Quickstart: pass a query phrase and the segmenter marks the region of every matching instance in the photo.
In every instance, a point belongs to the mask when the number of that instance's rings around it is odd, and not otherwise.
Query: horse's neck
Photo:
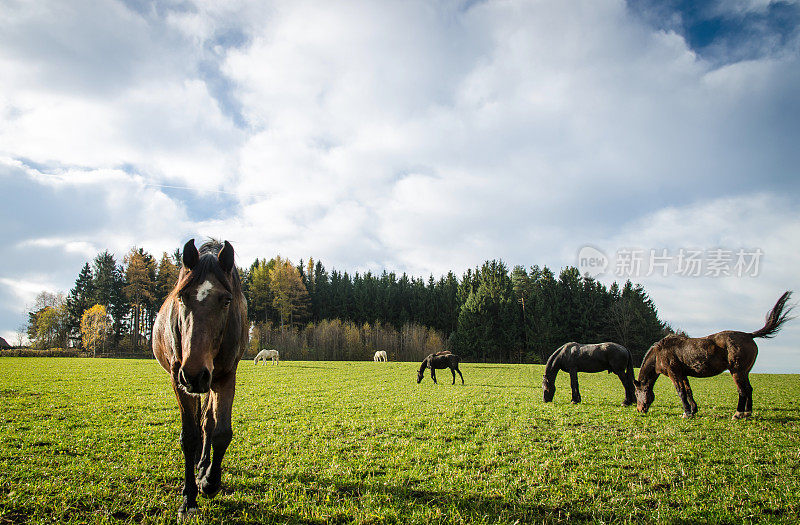
[[[424,370],[428,367],[429,363],[429,359],[427,358],[425,358],[422,362],[420,367],[419,372],[424,372]],[[432,364],[431,367],[432,369]]]
[[[562,353],[562,347],[555,351],[549,358],[546,364],[544,375],[549,380],[553,380],[557,374],[560,368],[560,362],[563,356]]]
[[[642,384],[649,386],[652,386],[655,382],[659,374],[656,369],[656,359],[655,352],[651,351],[646,355],[639,372],[639,377],[638,381]]]

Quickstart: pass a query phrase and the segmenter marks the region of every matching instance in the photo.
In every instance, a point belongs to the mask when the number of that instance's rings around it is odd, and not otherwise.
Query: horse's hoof
[[[581,402],[581,400],[573,400],[572,399],[571,404],[580,404]]]
[[[221,489],[221,483],[213,483],[207,482],[204,477],[198,483],[198,489],[201,495],[209,499],[211,499],[219,493]]]
[[[629,401],[623,401],[621,405],[622,406],[624,407],[629,406],[633,404],[633,402]]]
[[[733,414],[732,418],[733,420],[744,419],[748,418],[751,416],[751,412],[741,412],[737,411]]]
[[[198,507],[186,507],[185,504],[182,504],[178,511],[177,518],[177,523],[180,525],[184,523],[185,521],[190,519],[198,513],[199,511]]]
[[[690,419],[694,417],[694,414],[685,412],[681,415],[681,418],[688,419]]]

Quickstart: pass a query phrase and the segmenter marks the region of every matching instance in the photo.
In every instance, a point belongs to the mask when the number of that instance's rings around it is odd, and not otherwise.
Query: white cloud
[[[26,307],[32,304],[37,294],[46,290],[53,290],[57,288],[49,275],[31,275],[32,280],[9,279],[9,278],[0,277],[0,286],[7,288],[14,296],[16,300],[16,306],[15,310],[19,313],[24,313]]]
[[[680,207],[672,207],[657,211],[628,225],[616,236],[598,242],[613,262],[618,249],[639,249],[643,260],[641,277],[631,279],[643,284],[657,306],[663,319],[697,337],[725,330],[752,332],[763,326],[764,317],[785,290],[795,290],[795,303],[800,297],[800,279],[796,270],[800,265],[798,242],[800,238],[800,211],[792,200],[772,194],[714,199]],[[686,277],[678,275],[675,266],[680,248],[688,250],[729,250],[733,258],[726,266],[732,268],[736,260],[736,252],[741,248],[747,253],[762,252],[757,275],[747,272],[739,278],[733,270],[730,276],[708,277],[706,266],[702,268],[700,277]],[[755,370],[776,372],[789,368],[795,372],[800,361],[800,351],[794,343],[800,335],[800,322],[789,322],[773,340],[757,340],[761,352]],[[672,259],[666,278],[658,271],[647,277],[651,249],[659,256],[664,248]],[[614,278],[615,268],[611,267],[602,280],[609,283]],[[779,355],[793,357],[789,360],[779,359]],[[701,258],[708,260],[707,252]]]

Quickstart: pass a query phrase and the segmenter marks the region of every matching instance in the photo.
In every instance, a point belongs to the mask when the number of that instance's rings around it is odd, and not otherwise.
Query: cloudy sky
[[[107,248],[120,258],[135,244],[157,255],[182,245],[189,237],[217,236],[233,242],[240,266],[278,253],[295,261],[312,256],[341,271],[390,270],[424,276],[473,267],[486,259],[501,258],[509,265],[575,266],[581,248],[590,244],[608,260],[603,282],[630,277],[646,286],[665,320],[697,337],[724,329],[755,330],[784,289],[800,290],[800,6],[795,1],[733,0],[706,3],[647,0],[285,2],[0,0],[0,225],[4,247],[0,265],[0,334],[11,341],[37,291],[69,291],[82,264]],[[798,319],[771,341],[761,340],[757,371],[800,371],[800,323]],[[692,252],[701,263],[698,276],[678,256]],[[630,253],[642,260],[638,271],[628,264]]]

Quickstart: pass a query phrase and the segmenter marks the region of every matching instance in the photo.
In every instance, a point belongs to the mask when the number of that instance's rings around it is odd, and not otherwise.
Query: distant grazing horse
[[[387,362],[388,360],[386,351],[380,350],[375,352],[374,357],[374,361],[377,362]]]
[[[671,378],[683,405],[684,411],[682,417],[688,418],[697,413],[697,407],[687,377],[711,377],[729,369],[739,392],[738,405],[732,419],[748,418],[752,412],[752,388],[749,381],[749,373],[756,360],[758,350],[754,338],[773,338],[784,323],[791,319],[788,315],[793,307],[785,308],[792,291],[787,291],[778,300],[774,307],[767,315],[764,327],[752,333],[725,331],[700,338],[692,338],[676,335],[669,335],[656,343],[646,353],[635,385],[638,411],[646,413],[654,399],[653,386],[660,373]]]
[[[425,369],[430,367],[431,373],[431,377],[436,384],[437,382],[435,372],[436,369],[441,369],[450,368],[453,376],[453,384],[455,384],[455,374],[457,371],[464,385],[464,379],[458,367],[460,359],[458,355],[453,354],[448,351],[444,351],[434,354],[429,355],[423,360],[418,372],[417,383],[419,384],[423,378]]]
[[[153,354],[170,376],[181,414],[182,426],[180,439],[184,457],[184,472],[183,501],[178,511],[178,521],[182,520],[197,512],[197,491],[210,498],[221,489],[221,462],[232,437],[231,420],[237,365],[247,346],[248,336],[247,307],[234,261],[234,251],[229,242],[208,241],[198,251],[192,239],[185,244],[177,283],[164,302],[156,319],[153,334]],[[201,394],[206,394],[201,405]]]
[[[559,371],[564,371],[570,373],[572,396],[572,403],[581,403],[577,373],[582,372],[592,373],[606,371],[616,374],[622,382],[625,392],[625,398],[622,404],[626,407],[635,401],[634,386],[634,373],[632,357],[629,351],[621,345],[609,342],[597,344],[582,344],[570,342],[557,349],[549,358],[546,365],[542,386],[544,402],[552,402],[555,391],[555,379]]]
[[[272,359],[272,364],[275,365],[279,364],[279,352],[274,349],[262,349],[256,356],[254,360],[254,364],[256,364],[260,361],[262,361],[264,365],[268,359]]]

